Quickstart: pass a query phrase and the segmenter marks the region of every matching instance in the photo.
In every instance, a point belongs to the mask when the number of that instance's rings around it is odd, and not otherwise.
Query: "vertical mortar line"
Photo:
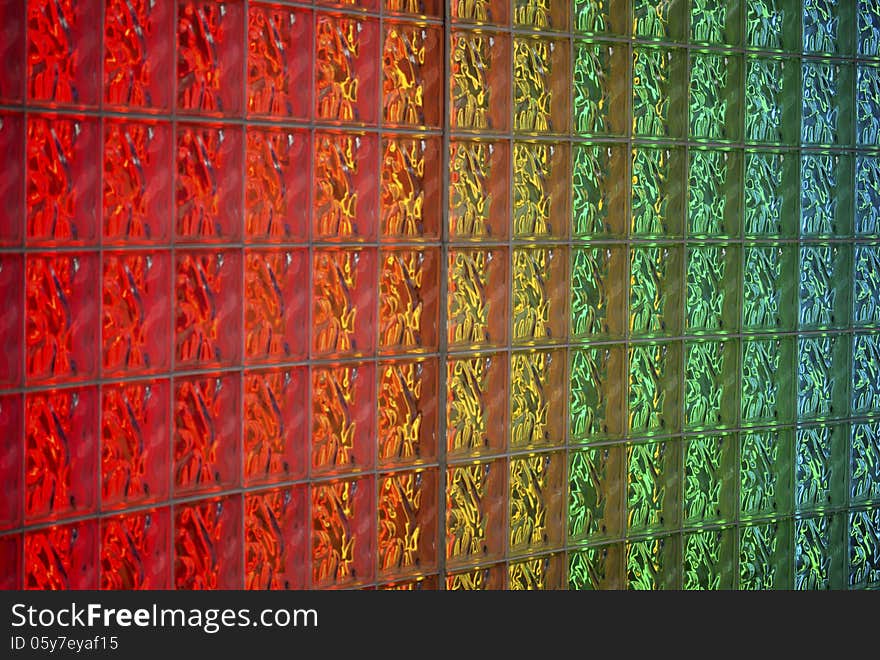
[[[385,35],[384,0],[378,0],[378,50],[376,54],[378,59],[376,106],[376,122],[378,129],[375,160],[378,179],[377,188],[375,238],[376,243],[375,254],[376,267],[373,285],[375,296],[373,314],[373,324],[374,356],[373,381],[371,433],[372,444],[371,469],[373,480],[371,536],[370,543],[373,566],[373,579],[376,583],[380,582],[379,532],[379,503],[380,499],[379,474],[379,441],[378,428],[380,412],[379,407],[379,373],[382,365],[379,360],[381,340],[381,286],[383,263],[383,239],[381,223],[381,185],[383,161],[383,146],[386,128],[384,114],[384,77],[383,62]],[[395,347],[395,353],[399,352],[401,348]]]
[[[174,461],[176,390],[176,313],[177,309],[176,294],[177,264],[176,241],[176,208],[177,196],[176,185],[177,181],[176,150],[178,131],[178,122],[177,111],[179,78],[177,70],[180,55],[177,24],[180,16],[180,3],[184,0],[173,0],[172,32],[171,39],[172,65],[174,72],[171,82],[170,115],[170,124],[171,144],[169,149],[170,183],[170,191],[171,207],[167,215],[170,252],[169,280],[170,298],[169,341],[170,345],[169,356],[168,435],[168,468],[169,474],[168,491],[170,526],[170,578],[169,587],[176,590],[175,569],[177,557],[176,538],[176,493]]]
[[[240,589],[246,589],[248,584],[247,573],[247,496],[244,491],[247,485],[246,478],[246,454],[245,445],[246,423],[245,413],[246,405],[247,345],[247,258],[249,250],[244,247],[248,244],[247,237],[247,140],[249,127],[248,96],[249,25],[250,11],[250,0],[243,0],[243,10],[242,61],[240,65],[242,70],[242,91],[241,110],[243,121],[240,134],[241,144],[241,184],[240,220],[241,262],[240,266],[241,286],[239,293],[241,302],[240,319],[240,349],[239,364],[235,371],[238,379],[239,402],[239,436],[237,440],[237,458],[239,462],[238,482],[241,493],[241,532],[241,576]]]
[[[306,412],[305,446],[303,454],[305,471],[306,547],[305,551],[307,572],[304,578],[305,585],[314,590],[314,512],[313,501],[315,486],[313,481],[312,456],[314,400],[313,382],[315,370],[313,345],[315,330],[314,297],[316,292],[314,287],[315,253],[314,237],[315,193],[315,179],[316,175],[315,156],[317,145],[317,134],[315,127],[317,116],[317,97],[316,86],[318,23],[318,6],[308,9],[312,24],[311,43],[306,47],[310,57],[308,127],[308,170],[307,193],[308,205],[301,217],[305,223],[304,234],[307,242],[308,262],[308,288],[304,295],[308,303],[306,312],[307,324],[304,372],[306,381],[304,389]]]

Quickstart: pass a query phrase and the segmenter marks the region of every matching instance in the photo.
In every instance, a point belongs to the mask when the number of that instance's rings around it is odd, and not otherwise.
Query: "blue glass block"
[[[853,337],[852,410],[853,414],[874,413],[880,412],[880,334],[858,334]]]
[[[804,52],[837,53],[838,47],[840,22],[838,16],[840,0],[803,0],[803,46]]]
[[[880,586],[880,507],[863,511],[851,512],[849,516],[849,536],[850,540],[849,555],[849,587],[854,588],[875,588]]]
[[[880,67],[876,66],[862,65],[858,67],[857,78],[856,108],[857,122],[857,143],[862,146],[880,146]]]
[[[861,155],[856,159],[855,220],[855,230],[858,235],[875,235],[880,234],[880,158],[868,155]]]
[[[880,503],[880,422],[853,423],[851,430],[850,479],[850,498],[852,503],[862,503],[867,502]]]
[[[835,364],[835,354],[840,336],[819,336],[817,337],[800,337],[798,344],[798,386],[797,409],[799,419],[827,417],[834,413],[834,391],[835,379],[841,375]]]
[[[840,110],[839,105],[841,90],[840,68],[837,64],[821,62],[804,62],[803,67],[801,138],[804,144],[833,144],[839,141]]]
[[[740,453],[740,509],[742,516],[752,517],[789,512],[788,500],[791,490],[788,480],[790,461],[789,435],[785,432],[774,429],[742,433]]]
[[[857,9],[858,51],[860,56],[874,57],[880,55],[880,3],[876,0],[858,0]]]
[[[880,324],[880,245],[855,245],[854,257],[853,304],[853,324],[861,326],[874,326]]]
[[[826,590],[830,588],[831,546],[831,532],[830,517],[821,517],[796,520],[795,531],[795,589],[802,590]]]
[[[837,168],[840,156],[828,154],[805,154],[802,159],[801,176],[801,233],[805,235],[830,235],[837,232],[837,218],[839,201],[837,194],[839,184]]]
[[[799,288],[799,329],[813,329],[847,325],[849,313],[846,304],[850,276],[846,259],[849,255],[849,247],[835,244],[805,246],[801,248],[800,255]]]

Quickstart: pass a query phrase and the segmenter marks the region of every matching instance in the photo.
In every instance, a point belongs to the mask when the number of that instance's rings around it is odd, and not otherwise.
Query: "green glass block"
[[[735,507],[734,459],[735,445],[733,436],[723,435],[707,435],[688,438],[684,444],[684,509],[683,513],[686,525],[690,526],[733,519]]]
[[[852,410],[853,414],[875,413],[880,412],[880,335],[874,334],[858,334],[853,337],[852,388]]]
[[[686,343],[684,424],[686,428],[697,428],[729,426],[736,423],[736,393],[737,347],[734,341],[699,341]]]
[[[739,259],[739,252],[736,247],[721,245],[705,245],[688,248],[686,319],[686,326],[688,333],[714,333],[735,331],[738,326],[737,296]]]
[[[849,234],[851,230],[852,201],[847,191],[851,188],[851,184],[846,184],[852,175],[849,158],[845,154],[833,153],[807,153],[802,156],[801,167],[801,205],[800,224],[802,236],[844,236]]]
[[[738,135],[738,118],[735,98],[739,85],[739,60],[733,56],[724,54],[693,53],[690,59],[690,88],[689,133],[692,138],[703,140],[723,140],[736,139]]]
[[[632,91],[632,131],[634,135],[645,137],[668,137],[681,136],[684,132],[680,119],[686,118],[686,95],[678,93],[685,79],[686,58],[681,50],[647,46],[635,46],[633,50]]]
[[[632,153],[631,235],[639,237],[664,236],[680,235],[684,200],[684,185],[683,174],[680,168],[684,161],[682,153],[678,150],[647,147],[635,147]]]
[[[795,295],[794,276],[796,265],[797,253],[791,246],[771,245],[749,245],[744,248],[743,294],[743,329],[747,331],[770,330],[781,330],[792,328],[794,324]]]
[[[647,539],[626,543],[626,568],[627,590],[651,590],[676,589],[678,585],[678,549],[679,543],[677,537],[664,537]]]
[[[620,145],[595,145],[578,143],[572,146],[572,235],[578,238],[594,236],[620,237],[626,234],[625,220],[627,187],[619,185],[619,180],[627,178],[627,151]]]
[[[850,476],[850,498],[853,503],[861,503],[865,502],[880,503],[880,423],[876,422],[853,423],[851,433]]]
[[[734,529],[708,530],[683,535],[683,564],[682,587],[686,590],[726,590],[734,588],[734,549],[736,537]]]
[[[568,529],[569,538],[573,541],[592,540],[620,537],[623,529],[623,508],[622,485],[623,449],[620,445],[571,452],[569,470]]]
[[[830,505],[832,501],[832,446],[833,442],[831,427],[821,426],[797,430],[795,461],[795,503],[798,510],[810,510]]]
[[[831,550],[831,531],[830,518],[826,516],[795,520],[795,561],[794,588],[798,590],[826,590],[830,588]]]
[[[791,378],[791,344],[783,338],[743,339],[742,378],[742,423],[746,425],[774,423],[784,422],[791,414],[791,406],[789,397],[793,397]]]
[[[571,333],[574,338],[623,337],[625,322],[625,292],[623,288],[626,277],[626,247],[615,245],[600,247],[572,247],[571,283]]]
[[[875,326],[880,325],[880,246],[872,245],[856,244],[854,258],[855,264],[853,286],[853,324],[861,326]]]
[[[816,245],[801,247],[799,286],[799,329],[814,329],[834,327],[845,327],[848,323],[848,305],[846,304],[851,275],[848,262],[849,246],[829,245]]]
[[[742,517],[753,517],[790,513],[791,481],[790,477],[791,457],[790,432],[772,429],[766,430],[743,432],[741,436],[740,461],[740,509]]]
[[[645,434],[674,431],[678,423],[676,415],[678,397],[677,388],[678,361],[680,353],[677,344],[640,344],[631,346],[629,352],[629,375],[628,420],[631,434]]]
[[[572,70],[572,106],[574,131],[581,134],[622,135],[626,132],[627,112],[619,112],[626,102],[629,91],[623,83],[628,75],[627,49],[620,44],[593,42],[577,40],[574,44]]]
[[[758,56],[749,56],[746,60],[745,117],[745,139],[749,142],[765,144],[791,144],[797,142],[800,128],[797,123],[800,88],[800,73],[796,62],[790,59]]]
[[[681,289],[680,276],[680,248],[676,246],[634,246],[631,251],[629,299],[630,303],[629,318],[630,332],[632,336],[646,336],[676,333],[679,325]]]
[[[797,24],[800,16],[799,9],[796,4],[800,0],[748,0],[747,21],[747,44],[751,47],[764,50],[780,50],[784,47],[789,47],[789,42],[795,41],[799,33]]]
[[[678,451],[678,443],[674,441],[660,441],[649,443],[636,443],[627,445],[627,529],[629,533],[675,527],[679,509],[677,505]]]
[[[880,587],[880,507],[863,511],[854,511],[849,514],[849,579],[848,583],[850,588],[875,588]]]
[[[736,166],[731,152],[715,150],[693,149],[689,153],[688,202],[688,233],[692,236],[720,237],[731,236],[736,230],[736,219],[738,208],[737,198],[740,193]]]
[[[573,441],[593,441],[602,439],[622,437],[623,431],[623,381],[624,355],[622,346],[611,346],[573,350],[570,373],[570,400],[569,405],[570,423],[569,430]]]
[[[847,363],[848,338],[843,336],[824,336],[799,337],[798,346],[798,383],[797,410],[799,419],[814,419],[845,416],[846,412],[845,400]]]
[[[564,398],[562,394],[564,386],[565,357],[564,352],[552,351],[520,351],[510,354],[510,446],[515,448],[561,443],[564,439]]]
[[[620,589],[622,585],[621,571],[622,567],[623,550],[621,545],[606,545],[586,548],[569,553],[569,590],[580,590]]]
[[[744,190],[745,197],[744,210],[744,230],[746,235],[772,236],[780,234],[782,229],[783,191],[783,155],[778,153],[760,152],[748,152],[746,156]]]
[[[633,32],[636,37],[660,39],[670,41],[683,41],[685,34],[683,30],[687,19],[684,13],[685,3],[674,0],[632,0],[633,26]]]
[[[726,0],[691,0],[691,16],[690,21],[692,41],[701,43],[738,45],[740,36],[738,27],[741,19],[739,3],[731,3]]]
[[[745,526],[740,528],[739,559],[739,589],[745,590],[789,589],[789,574],[785,567],[786,562],[791,561],[786,536],[790,532],[788,526],[778,522]]]

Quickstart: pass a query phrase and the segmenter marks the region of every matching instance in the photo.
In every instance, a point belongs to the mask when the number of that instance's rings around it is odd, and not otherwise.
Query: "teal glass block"
[[[632,336],[649,336],[678,333],[680,324],[681,278],[681,246],[662,245],[632,246],[630,257],[629,328]]]
[[[842,35],[840,16],[840,0],[803,0],[803,50],[807,53],[837,53],[841,50],[839,41]]]
[[[848,322],[848,291],[850,287],[849,246],[843,245],[813,245],[801,247],[799,282],[799,329],[813,329],[835,327],[845,327]]]
[[[832,480],[833,476],[832,461],[833,441],[832,426],[817,426],[797,430],[795,453],[795,504],[798,510],[811,510],[828,506],[832,503]]]
[[[737,57],[727,54],[693,53],[690,62],[689,134],[693,139],[718,141],[739,139],[738,93],[740,88],[740,61]]]
[[[592,540],[620,537],[624,529],[623,518],[624,511],[623,490],[623,446],[617,445],[571,452],[569,470],[568,533],[571,541]]]
[[[682,85],[685,80],[686,58],[683,50],[648,46],[635,46],[633,50],[632,77],[632,131],[634,135],[645,137],[675,137],[682,136],[684,132],[680,119],[686,118],[686,95],[681,92]]]
[[[623,135],[627,132],[627,112],[621,110],[626,107],[629,91],[624,83],[628,75],[628,50],[621,44],[582,41],[576,40],[573,49],[572,76],[572,103],[574,131],[580,134]]]
[[[797,254],[791,246],[767,245],[745,246],[743,280],[743,329],[748,331],[785,329],[793,327],[794,285],[794,262]]]
[[[620,244],[603,246],[573,247],[571,271],[571,334],[574,339],[613,337],[623,337],[626,320],[625,300],[626,262],[626,248]]]
[[[850,476],[850,498],[852,503],[880,503],[880,423],[875,422],[852,423],[851,431]]]
[[[846,349],[849,343],[847,337],[838,335],[833,336],[822,335],[818,336],[798,337],[798,378],[797,411],[798,419],[814,419],[834,417],[845,416],[845,391],[847,366]]]
[[[655,590],[676,589],[678,585],[678,551],[679,541],[678,537],[662,537],[629,542],[626,546],[626,570],[627,590]]]
[[[741,20],[740,3],[731,3],[726,0],[691,0],[691,12],[690,25],[692,42],[711,44],[739,45],[740,41],[739,25]]]
[[[570,370],[569,431],[573,442],[592,441],[622,437],[624,430],[624,403],[625,389],[623,385],[625,357],[622,346],[604,346],[573,351]]]
[[[799,18],[799,11],[796,3],[785,0],[748,0],[746,37],[748,46],[758,49],[767,50],[779,50],[788,45],[791,38],[791,29]]]
[[[677,502],[678,492],[679,460],[678,441],[659,441],[647,443],[635,443],[627,445],[627,496],[626,503],[627,529],[629,534],[675,527],[680,508]]]
[[[852,393],[852,414],[880,413],[880,334],[856,334],[853,338]]]
[[[684,36],[683,30],[686,20],[683,10],[685,6],[684,2],[673,0],[632,0],[634,37],[660,39],[670,41],[682,41]]]
[[[754,517],[786,514],[791,511],[791,447],[790,432],[786,430],[770,429],[743,432],[741,436],[740,457],[740,512],[742,517],[754,518]]]
[[[725,245],[701,245],[688,248],[686,315],[686,332],[696,334],[707,333],[735,332],[738,326],[737,291],[739,284],[739,251],[735,246]]]
[[[826,516],[808,518],[795,521],[795,559],[794,588],[798,590],[826,590],[830,588],[831,550],[831,531],[830,518]]]
[[[859,155],[856,160],[855,211],[855,230],[858,235],[880,235],[880,158],[870,155]]]
[[[738,231],[739,201],[741,193],[740,170],[741,159],[735,152],[724,150],[692,149],[689,154],[688,199],[688,232],[690,236],[711,237],[735,237]]]
[[[572,146],[572,235],[577,238],[598,237],[624,237],[627,231],[626,212],[628,187],[619,185],[619,181],[629,179],[628,169],[629,153],[623,145],[597,145],[577,143]]]
[[[684,427],[690,429],[733,426],[737,421],[736,413],[737,347],[735,341],[698,341],[686,343]]]
[[[787,572],[784,567],[785,560],[790,558],[785,538],[787,526],[778,522],[769,523],[744,526],[740,528],[739,550],[739,589],[744,590],[758,590],[785,589],[789,587]]]
[[[789,153],[747,151],[745,155],[744,168],[744,232],[746,236],[763,237],[796,235],[798,231],[797,220],[800,180],[797,155]]]
[[[634,147],[632,154],[632,187],[630,232],[632,236],[643,237],[676,236],[681,234],[684,197],[684,189],[681,168],[684,163],[683,152],[678,149],[643,147]]]
[[[865,57],[875,57],[880,55],[880,4],[874,0],[858,0],[857,5],[858,55]]]
[[[849,68],[836,63],[807,61],[802,64],[802,94],[801,139],[803,144],[816,145],[851,144],[851,138],[849,134],[849,115],[843,103],[848,102],[848,95],[844,93],[848,88]]]
[[[853,308],[853,324],[859,326],[875,326],[880,325],[880,245],[872,244],[856,244],[854,250]]]
[[[707,530],[683,535],[683,561],[682,588],[686,590],[728,590],[734,588],[735,576],[734,570],[736,533],[731,528],[721,530]]]
[[[856,110],[856,118],[857,144],[861,146],[880,147],[880,66],[872,65],[859,65],[857,75]]]
[[[880,587],[880,507],[863,511],[854,511],[849,513],[849,568],[848,583],[850,588],[875,588]]]
[[[730,435],[715,434],[702,436],[691,436],[684,441],[684,522],[686,527],[731,520],[734,516],[736,506],[735,499],[734,464],[736,448],[734,438]]]
[[[840,154],[803,154],[801,166],[801,234],[805,236],[828,236],[845,233],[845,228],[838,221],[838,216],[843,214],[839,200],[839,193],[843,181],[839,167],[841,158]]]
[[[590,590],[621,589],[623,585],[622,576],[623,544],[590,547],[571,552],[569,556],[569,590]]]
[[[746,58],[745,119],[745,141],[763,144],[792,144],[797,142],[800,128],[797,124],[800,83],[798,65],[795,60],[775,57],[751,56]]]
[[[742,423],[746,425],[776,423],[783,423],[790,417],[791,409],[790,396],[793,396],[791,378],[791,346],[789,341],[783,338],[743,339],[742,378]]]

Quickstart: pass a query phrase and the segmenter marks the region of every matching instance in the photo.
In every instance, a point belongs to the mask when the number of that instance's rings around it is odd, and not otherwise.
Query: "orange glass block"
[[[378,521],[378,557],[380,575],[394,575],[432,570],[435,566],[437,554],[438,479],[437,468],[400,472],[383,475],[379,478]]]
[[[501,32],[485,32],[478,30],[452,30],[451,35],[449,90],[449,120],[453,129],[506,132],[510,127],[511,65],[511,46],[508,34]],[[478,0],[477,4],[486,4]]]
[[[308,394],[308,372],[306,366],[244,372],[244,474],[247,485],[304,478],[307,472],[308,418],[307,398]]]
[[[0,102],[19,104],[25,99],[26,57],[26,17],[22,10],[21,3],[5,2],[0,7]]]
[[[442,17],[444,3],[440,0],[384,0],[383,5],[386,12],[409,14],[413,14],[421,16]]]
[[[242,270],[242,254],[239,250],[211,251],[177,252],[176,259],[175,355],[178,366],[193,365],[237,364],[240,360],[242,348],[242,316],[241,312]]]
[[[172,161],[173,149],[171,123],[167,122],[127,121],[104,119],[103,171],[103,228],[104,244],[118,244],[122,245],[164,243],[168,242],[171,232],[172,188]]]
[[[177,130],[175,205],[176,212],[175,233],[177,240],[190,242],[235,241],[241,237],[243,205],[242,196],[242,128],[234,126],[194,125],[180,124]]]
[[[253,3],[248,6],[248,22],[247,110],[251,114],[304,120],[309,118],[311,105],[308,91],[311,85],[312,62],[311,53],[303,45],[313,43],[312,31],[313,17],[311,10],[298,9]]]
[[[100,155],[100,141],[97,118],[61,118],[33,114],[28,117],[27,128],[26,198],[27,208],[27,243],[32,244],[89,244],[97,241],[99,234],[97,212],[99,205],[99,170],[95,167]]]
[[[315,0],[315,4],[320,5],[340,7],[350,9],[358,9],[374,11],[378,9],[378,0]]]
[[[439,588],[439,576],[435,574],[436,575],[420,576],[416,578],[403,580],[385,584],[378,586],[379,590],[419,591],[437,591]]]
[[[243,585],[243,543],[229,541],[242,538],[242,499],[238,494],[228,497],[204,500],[179,505],[175,508],[174,529],[174,588],[188,590],[241,589]]]
[[[372,578],[375,555],[372,550],[375,513],[373,506],[373,477],[365,477],[347,480],[313,484],[311,488],[312,544],[312,587],[324,588],[368,581]]]
[[[170,342],[171,302],[169,294],[171,281],[171,251],[127,252],[105,252],[103,256],[103,282],[102,331],[103,342],[102,363],[104,373],[135,373],[167,370],[170,363]]]
[[[27,0],[27,95],[29,100],[47,102],[81,105],[98,105],[100,84],[99,80],[101,40],[94,38],[94,21],[102,14],[102,3],[98,0]]]
[[[237,486],[240,476],[241,416],[241,380],[239,374],[209,375],[181,378],[175,381],[174,396],[174,494],[188,494]]]
[[[169,589],[171,581],[171,520],[169,508],[163,508],[105,518],[101,522],[101,575],[100,588],[104,590],[136,590]]]
[[[439,317],[439,274],[440,256],[438,248],[382,250],[381,255],[381,267],[379,287],[379,348],[384,352],[398,353],[415,350],[433,351],[437,349]]]
[[[509,280],[507,280],[508,254],[504,247],[472,249],[450,249],[448,257],[447,308],[447,336],[449,344],[454,347],[498,346],[505,345],[509,322],[507,313]]]
[[[372,249],[326,249],[314,251],[312,278],[313,293],[312,332],[312,349],[314,355],[360,355],[371,354],[375,348],[376,280],[376,252]]]
[[[308,493],[305,485],[245,494],[245,588],[254,590],[277,589],[305,589],[308,578]]]
[[[0,112],[0,171],[4,172],[0,180],[0,216],[4,219],[0,226],[0,247],[11,246],[20,246],[24,235],[25,217],[24,171],[25,119],[23,114],[7,112]],[[2,43],[3,26],[0,21],[0,43]],[[2,52],[0,52],[0,67],[3,66]],[[1,22],[4,9],[0,8],[0,20]]]
[[[446,576],[445,587],[447,591],[493,590],[503,590],[506,586],[506,568],[504,564],[495,564],[490,566],[476,568],[450,573]]]
[[[99,289],[98,258],[97,253],[60,253],[52,254],[28,255],[26,259],[26,374],[28,383],[89,378],[95,376],[98,359],[100,302],[96,293]]]
[[[447,564],[453,566],[494,559],[502,555],[506,546],[505,511],[507,505],[506,490],[507,463],[505,458],[489,462],[480,462],[449,467],[446,476],[446,531],[445,535]]]
[[[409,464],[433,461],[437,453],[438,421],[438,364],[436,358],[422,360],[390,361],[379,363],[378,408],[378,430],[379,462],[385,464]]]
[[[450,144],[449,183],[449,233],[451,239],[504,239],[510,234],[510,144],[506,142],[492,142],[469,140],[452,140]]]
[[[170,109],[172,85],[168,84],[173,74],[173,4],[151,0],[106,0],[104,12],[104,99],[107,104],[133,108],[164,110]]]
[[[376,174],[376,164],[378,144],[376,136],[372,134],[332,133],[315,133],[314,177],[314,207],[313,240],[332,240],[337,239],[354,240],[374,238],[377,230],[378,200],[378,184]]]
[[[443,73],[442,59],[433,55],[442,51],[442,31],[432,27],[390,22],[385,24],[385,33],[382,60],[383,73],[382,92],[383,122],[389,125],[439,127],[442,119],[441,103],[443,99],[442,82]]]
[[[309,198],[310,178],[309,168],[304,165],[311,156],[310,134],[306,131],[283,128],[276,129],[248,126],[246,140],[247,146],[245,178],[245,237],[248,242],[304,242],[308,239],[310,202]]]
[[[21,384],[23,368],[23,350],[24,346],[23,335],[24,310],[22,305],[25,284],[24,255],[8,254],[0,254],[0,299],[7,302],[6,308],[0,318],[0,353],[5,357],[0,363],[0,390],[17,386]]]
[[[98,520],[89,520],[80,522],[24,533],[24,590],[72,590],[97,589],[99,582],[99,568],[98,555],[99,551]]]
[[[239,0],[182,0],[176,4],[178,8],[177,33],[177,109],[202,114],[215,114],[236,115],[241,112],[243,103],[242,77],[244,70],[244,3]]]
[[[23,463],[24,413],[21,394],[0,396],[0,483],[4,484],[4,496],[0,500],[0,530],[12,529],[21,526],[24,496],[23,483]]]
[[[244,283],[245,305],[245,352],[248,362],[284,361],[304,358],[308,353],[308,325],[302,321],[308,316],[308,298],[300,294],[309,277],[308,258],[308,249],[281,250],[246,250]]]
[[[440,235],[441,187],[441,174],[440,139],[433,137],[412,138],[401,136],[385,137],[382,143],[382,156],[380,200],[381,232],[383,239],[435,239]]]
[[[5,568],[0,574],[0,590],[7,591],[22,589],[22,537],[19,533],[0,537],[0,564]]]
[[[103,385],[102,391],[101,458],[101,507],[105,510],[146,502],[164,500],[169,494],[169,453],[170,424],[169,407],[170,387],[168,379]]]
[[[314,78],[315,82],[315,116],[321,120],[375,124],[378,118],[379,40],[378,22],[374,19],[332,15],[319,12],[317,16],[315,37],[316,53]]]
[[[446,396],[446,442],[448,455],[453,456],[477,455],[504,451],[507,440],[506,435],[509,399],[508,394],[508,355],[501,353],[450,358],[447,363]]]
[[[375,438],[375,369],[373,363],[356,363],[336,366],[314,368],[312,375],[312,473],[327,473],[360,470],[371,466],[374,460]]]

